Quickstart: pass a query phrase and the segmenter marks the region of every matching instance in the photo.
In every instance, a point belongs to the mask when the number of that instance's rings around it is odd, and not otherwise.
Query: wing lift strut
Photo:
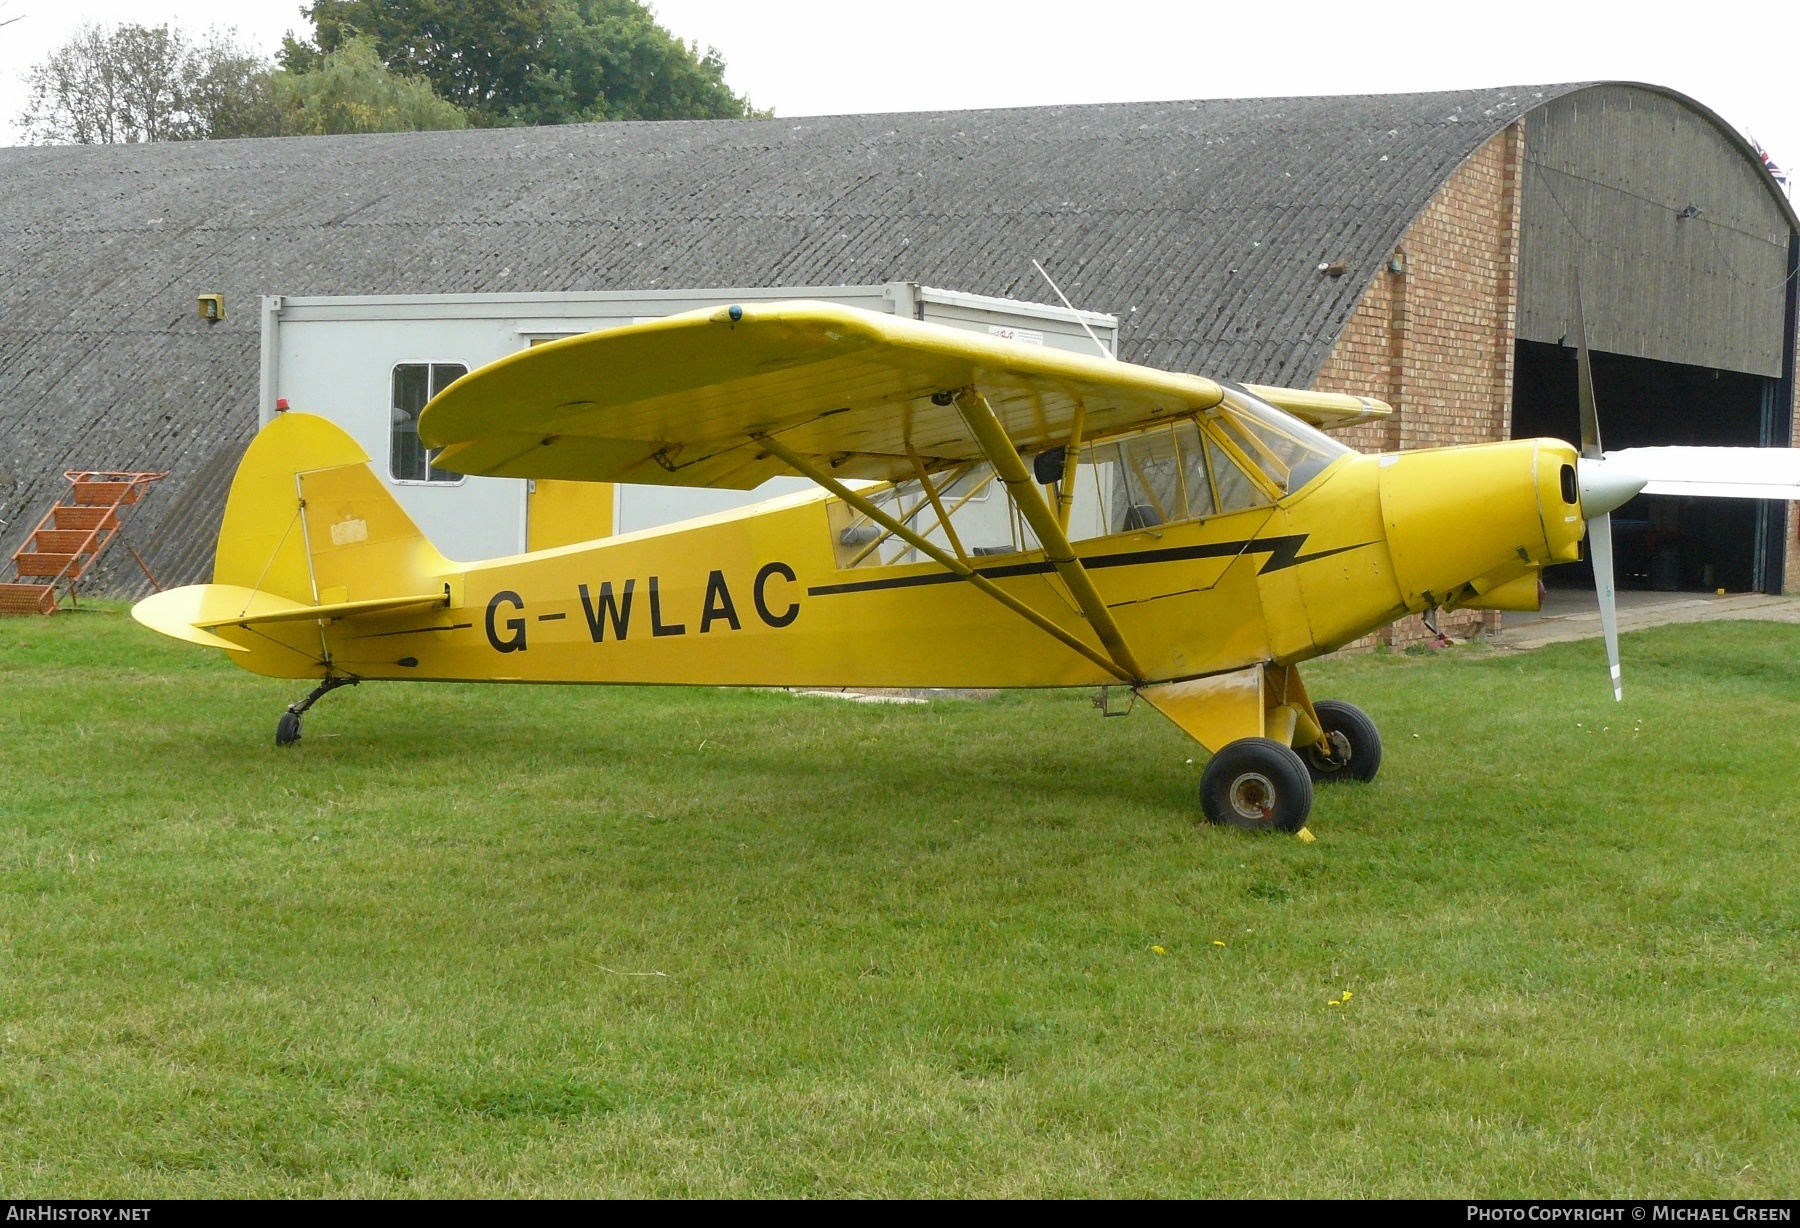
[[[772,436],[764,434],[753,436],[763,448],[889,532],[1126,684],[1139,685],[1146,676],[1109,609],[1104,604],[1068,539],[1062,515],[1052,509],[986,399],[975,388],[966,388],[954,393],[954,400],[973,437],[1012,496],[1016,506],[1044,548],[1045,554],[1101,643],[1099,650],[1004,590],[957,554],[952,555]],[[1069,496],[1079,439],[1071,439],[1065,471],[1065,502]],[[920,478],[927,493],[934,489],[921,471]]]

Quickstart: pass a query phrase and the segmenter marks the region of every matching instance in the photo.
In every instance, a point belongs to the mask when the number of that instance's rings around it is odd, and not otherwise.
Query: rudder
[[[308,604],[330,604],[432,590],[450,566],[374,474],[365,451],[341,427],[319,416],[286,412],[264,427],[247,450],[230,489],[215,556],[213,583],[240,587]]]

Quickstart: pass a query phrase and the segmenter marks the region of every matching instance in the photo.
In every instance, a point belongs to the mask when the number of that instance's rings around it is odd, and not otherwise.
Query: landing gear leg
[[[325,695],[342,686],[354,686],[360,682],[360,678],[345,676],[326,677],[306,698],[289,705],[278,721],[275,739],[276,746],[291,746],[300,740],[303,714],[315,703]]]

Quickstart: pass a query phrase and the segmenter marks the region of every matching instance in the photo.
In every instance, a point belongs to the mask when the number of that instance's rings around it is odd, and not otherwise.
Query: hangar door
[[[1800,251],[1791,212],[1755,156],[1712,118],[1685,100],[1643,87],[1601,86],[1564,96],[1529,114],[1526,121],[1512,435],[1579,439],[1573,321],[1576,276],[1581,280],[1603,441],[1607,449],[1678,444],[1786,447],[1792,423],[1796,269]],[[1613,515],[1620,587],[1665,590],[1782,591],[1787,505],[1777,502],[1640,496]],[[1546,573],[1563,584],[1591,584],[1585,566]]]

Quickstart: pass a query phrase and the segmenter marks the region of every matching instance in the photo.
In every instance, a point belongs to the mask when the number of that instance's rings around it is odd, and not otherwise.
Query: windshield
[[[1226,385],[1225,400],[1208,415],[1255,465],[1282,490],[1291,492],[1303,487],[1339,457],[1350,453],[1352,449],[1239,387]]]

